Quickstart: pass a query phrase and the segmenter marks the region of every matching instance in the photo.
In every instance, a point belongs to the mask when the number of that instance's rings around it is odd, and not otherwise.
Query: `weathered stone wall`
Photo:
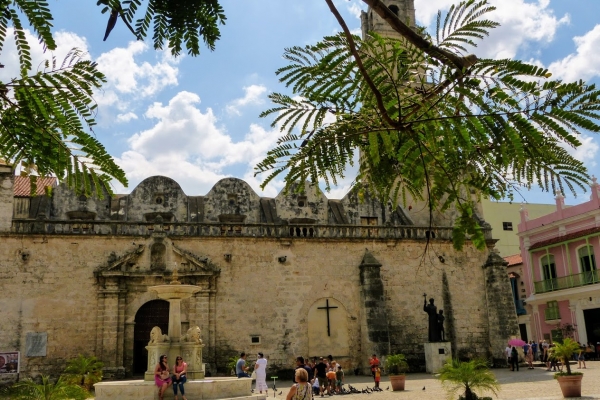
[[[360,347],[362,311],[359,266],[367,248],[382,265],[381,270],[389,321],[392,351],[402,351],[411,356],[413,365],[422,365],[422,343],[426,340],[427,320],[421,304],[423,291],[436,298],[438,306],[442,307],[442,272],[446,270],[454,304],[457,346],[483,354],[489,347],[483,268],[487,254],[466,247],[465,252],[455,253],[450,242],[437,243],[434,251],[445,256],[445,264],[428,254],[423,259],[424,241],[400,241],[246,238],[227,237],[191,238],[164,239],[170,252],[175,248],[208,257],[221,271],[213,288],[206,287],[206,292],[183,303],[183,326],[201,325],[203,339],[206,344],[205,357],[212,367],[224,368],[223,353],[245,351],[251,355],[263,350],[273,368],[290,368],[295,355],[315,356],[325,354],[309,354],[307,314],[316,300],[334,298],[345,306],[351,353],[339,359],[347,368],[367,365]],[[6,323],[0,333],[0,348],[22,351],[22,370],[25,375],[60,370],[67,360],[79,354],[97,354],[110,368],[129,367],[123,360],[131,363],[131,329],[136,312],[144,303],[157,297],[146,290],[148,286],[170,281],[150,269],[144,279],[128,282],[128,272],[113,286],[98,287],[94,272],[111,260],[129,253],[138,245],[149,246],[154,242],[149,238],[77,236],[22,236],[3,235],[0,250],[0,317]],[[25,353],[26,332],[48,332],[48,357],[27,357]],[[130,272],[146,268],[148,249],[128,267]],[[216,289],[214,305],[209,304],[208,291]],[[26,250],[31,255],[26,262],[19,257],[19,252]],[[251,344],[251,336],[260,336],[260,344]],[[180,257],[171,253],[169,261]]]

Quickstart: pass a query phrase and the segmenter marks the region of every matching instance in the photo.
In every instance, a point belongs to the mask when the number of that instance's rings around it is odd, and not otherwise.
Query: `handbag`
[[[256,371],[253,371],[250,377],[252,378],[250,379],[256,380]]]

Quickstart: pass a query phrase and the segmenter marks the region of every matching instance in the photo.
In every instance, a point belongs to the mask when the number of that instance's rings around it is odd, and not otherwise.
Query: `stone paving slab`
[[[499,381],[501,389],[497,398],[501,400],[554,400],[563,398],[557,381],[553,377],[554,372],[547,372],[545,368],[536,368],[532,370],[524,369],[512,372],[507,369],[492,369]],[[428,374],[408,374],[406,381],[406,390],[402,392],[395,392],[386,389],[389,385],[389,377],[383,377],[380,385],[384,391],[370,394],[351,394],[340,396],[331,396],[332,400],[366,398],[370,400],[442,400],[447,398],[446,393],[443,389],[439,380]],[[600,399],[600,361],[589,361],[585,370],[578,370],[574,364],[573,371],[579,371],[584,373],[582,384],[582,400]],[[361,390],[367,387],[373,387],[372,379],[367,376],[346,376],[345,382],[350,384]],[[277,382],[277,393],[273,397],[273,390],[269,390],[269,399],[276,398],[280,400],[285,399],[292,383],[288,381]],[[269,387],[273,386],[270,380]],[[314,400],[319,400],[318,395]],[[325,396],[325,400],[330,396]]]

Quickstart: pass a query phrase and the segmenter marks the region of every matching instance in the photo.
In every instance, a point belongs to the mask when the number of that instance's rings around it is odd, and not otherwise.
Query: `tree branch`
[[[348,41],[349,48],[363,77],[367,83],[376,100],[378,108],[382,114],[382,118],[392,127],[397,127],[399,123],[391,119],[384,105],[382,96],[366,70],[359,55],[352,35],[347,25],[335,6],[332,0],[325,0],[344,32],[345,36]]]
[[[475,64],[478,59],[474,54],[468,55],[464,57],[460,57],[455,54],[440,48],[434,45],[422,37],[403,22],[380,0],[362,0],[367,4],[382,18],[397,32],[412,44],[426,53],[430,56],[449,66],[460,69],[467,68]]]

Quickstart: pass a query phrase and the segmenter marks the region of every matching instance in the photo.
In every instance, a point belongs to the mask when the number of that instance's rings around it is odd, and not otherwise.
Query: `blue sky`
[[[167,53],[152,49],[150,41],[136,42],[120,20],[107,41],[102,41],[108,16],[100,12],[95,0],[49,0],[55,18],[56,36],[59,47],[55,54],[60,60],[71,47],[86,50],[109,79],[103,90],[96,95],[99,106],[97,136],[126,172],[130,183],[129,188],[115,187],[116,192],[127,193],[146,177],[159,174],[174,178],[188,195],[204,195],[221,177],[234,176],[247,180],[261,196],[275,196],[282,187],[281,181],[273,182],[263,192],[259,188],[259,180],[253,177],[253,167],[274,144],[279,135],[278,130],[270,128],[268,120],[258,118],[259,113],[270,106],[267,93],[286,90],[277,81],[274,71],[285,64],[281,56],[285,47],[314,43],[324,36],[339,31],[338,25],[323,0],[221,0],[228,19],[214,53],[203,47],[200,57],[182,56],[175,60]],[[600,83],[600,0],[490,0],[499,9],[489,17],[503,24],[475,52],[482,57],[515,57],[550,68],[554,75],[569,81],[577,79]],[[594,174],[600,177],[600,165],[596,162],[600,141],[597,135],[583,134],[584,145],[575,152]],[[432,26],[438,9],[446,9],[454,2],[450,0],[415,0],[418,24]],[[361,0],[337,0],[336,3],[350,27],[358,32],[360,9],[367,9]],[[4,81],[16,74],[13,44],[9,40],[2,52],[3,63],[8,67],[0,71],[0,80]],[[347,190],[352,178],[351,174],[327,197],[340,199]],[[536,191],[526,195],[528,202],[553,202],[551,195]],[[567,204],[583,201],[589,194],[582,194],[576,199],[567,194]],[[38,61],[48,57],[39,49],[35,53]]]

